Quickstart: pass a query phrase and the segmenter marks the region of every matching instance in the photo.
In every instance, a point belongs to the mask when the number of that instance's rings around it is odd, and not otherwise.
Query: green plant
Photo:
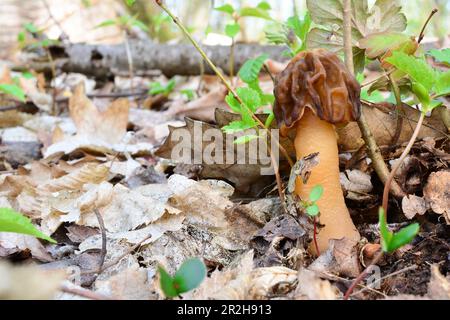
[[[222,12],[228,15],[233,20],[225,25],[225,35],[231,38],[232,42],[230,49],[230,55],[229,74],[232,79],[234,72],[234,58],[235,38],[240,31],[240,26],[239,22],[242,17],[254,17],[268,20],[272,20],[269,11],[271,7],[266,1],[262,1],[255,7],[244,7],[237,11],[231,4],[226,4],[222,6],[214,8],[216,10]]]
[[[192,258],[183,262],[179,269],[177,271],[173,277],[161,266],[158,267],[160,278],[160,286],[163,292],[167,298],[172,298],[178,296],[183,293],[187,292],[194,289],[200,285],[206,275],[206,268],[204,264],[200,259],[196,258]]]
[[[182,94],[186,97],[187,101],[190,101],[194,99],[196,95],[194,90],[190,89],[184,89],[179,92]]]
[[[284,55],[293,57],[300,52],[306,50],[307,46],[306,38],[311,28],[312,21],[309,12],[306,12],[302,20],[296,15],[287,19],[287,21],[283,23],[276,22],[265,29],[265,34],[268,42],[273,44],[284,45],[288,46],[288,50],[284,52]]]
[[[369,90],[366,88],[362,88],[361,91],[360,96],[361,100],[364,100],[373,103],[378,103],[384,101],[385,101],[385,99],[379,90],[374,90],[369,93]],[[356,78],[357,78],[358,82],[361,83],[363,82],[365,78],[363,74],[359,73]]]
[[[302,205],[305,209],[307,214],[311,217],[314,217],[318,216],[320,211],[318,206],[316,202],[322,197],[324,191],[322,186],[320,185],[316,185],[311,189],[308,200],[302,200]]]
[[[0,92],[4,94],[10,95],[19,99],[20,101],[25,102],[26,99],[24,91],[18,85],[14,84],[0,84]]]
[[[384,211],[384,210],[381,206],[379,209],[379,224],[382,250],[387,253],[391,253],[405,245],[411,242],[417,234],[420,228],[418,223],[414,223],[403,228],[399,231],[395,233],[391,232],[388,228]]]
[[[166,85],[162,85],[160,82],[153,82],[149,84],[149,91],[148,91],[150,95],[156,95],[161,94],[165,96],[168,96],[174,89],[176,84],[175,79],[172,79],[168,81]]]
[[[44,234],[40,231],[32,224],[30,219],[17,212],[12,209],[8,208],[0,208],[0,232],[10,232],[22,234],[31,235],[48,241],[52,243],[56,243],[56,241]]]

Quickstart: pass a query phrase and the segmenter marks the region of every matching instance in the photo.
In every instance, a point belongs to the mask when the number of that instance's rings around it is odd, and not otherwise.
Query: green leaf
[[[32,23],[28,22],[30,23],[26,23],[23,25],[24,29],[30,33],[38,33],[39,31],[37,27]]]
[[[101,28],[109,26],[117,25],[118,23],[118,21],[114,19],[110,19],[106,20],[95,26],[95,28]]]
[[[25,43],[26,37],[25,32],[21,31],[22,32],[19,32],[17,37],[17,41],[22,44]]]
[[[246,121],[242,120],[238,121],[233,121],[228,124],[228,125],[222,127],[222,129],[225,133],[230,134],[232,134],[243,131],[253,128],[258,124],[252,119]]]
[[[170,79],[167,84],[164,86],[159,82],[153,82],[149,84],[149,89],[150,87],[149,94],[151,95],[155,95],[162,94],[168,96],[173,90],[175,86],[175,79]]]
[[[269,3],[265,1],[261,1],[257,6],[257,8],[259,8],[263,10],[271,10],[271,7]]]
[[[408,226],[401,229],[401,230],[394,234],[389,245],[389,252],[392,252],[398,249],[411,242],[415,237],[418,234],[420,227],[418,223],[414,223],[410,225],[408,225]]]
[[[322,197],[324,190],[322,185],[315,185],[310,192],[309,197],[310,201],[315,202],[319,200]]]
[[[401,229],[399,232],[395,233],[391,232],[388,228],[385,219],[385,215],[384,211],[382,207],[380,207],[379,212],[379,223],[380,227],[381,243],[383,251],[390,253],[411,242],[417,234],[419,230],[419,224],[415,223]]]
[[[261,105],[261,100],[260,96],[256,90],[249,88],[241,87],[236,89],[236,91],[238,95],[241,99],[244,104],[253,112],[255,112]]]
[[[182,293],[187,292],[194,289],[200,285],[206,275],[206,268],[204,264],[200,259],[196,258],[192,258],[185,261],[180,267],[173,278],[173,282],[176,289],[178,293]]]
[[[44,234],[35,227],[32,223],[30,219],[13,210],[9,208],[0,208],[0,232],[10,232],[24,234],[34,236],[38,238],[46,240],[52,243],[56,243],[56,241]]]
[[[273,111],[271,110],[268,117],[267,118],[265,122],[265,127],[269,128],[270,127],[272,123],[275,118]]]
[[[240,69],[238,73],[238,75],[246,84],[256,81],[263,66],[264,62],[268,59],[268,55],[267,54],[263,54],[254,59],[250,59],[245,62]]]
[[[428,90],[421,84],[417,82],[412,82],[412,86],[411,87],[413,92],[419,100],[421,103],[423,107],[422,111],[426,113],[428,111],[431,101],[431,99]]]
[[[267,11],[257,7],[245,7],[240,10],[240,16],[243,17],[253,17],[260,18],[268,20],[272,20],[271,16],[270,15]]]
[[[320,211],[318,206],[316,205],[318,204],[314,204],[310,206],[309,205],[306,209],[306,212],[308,215],[313,217],[318,215]]]
[[[20,101],[25,102],[26,100],[24,91],[18,86],[13,84],[0,84],[0,92],[13,96],[19,99]]]
[[[450,71],[445,71],[447,72],[440,72],[436,81],[435,86],[435,92],[437,96],[443,96],[450,95]]]
[[[394,49],[401,47],[407,46],[413,42],[413,46],[416,41],[407,35],[402,33],[392,32],[385,32],[383,33],[378,33],[372,34],[360,40],[359,41],[359,47],[366,50],[366,54],[369,59],[374,59],[383,55],[388,51]],[[403,50],[397,50],[400,51],[405,51]]]
[[[22,77],[26,79],[32,79],[36,77],[32,74],[32,73],[28,71],[24,71],[23,73],[22,71]]]
[[[256,135],[251,134],[249,135],[245,135],[241,136],[234,140],[233,144],[244,144],[248,142],[258,138],[258,136]]]
[[[394,51],[391,57],[386,58],[385,60],[393,65],[398,69],[406,73],[415,81],[419,83],[425,87],[429,91],[431,91],[434,85],[437,76],[435,70],[430,67],[424,58],[417,58],[406,54],[402,52]]]
[[[174,280],[166,271],[162,266],[158,266],[158,269],[160,277],[160,285],[161,289],[165,295],[166,297],[170,298],[178,296],[178,293],[176,289],[175,290]]]
[[[450,65],[450,48],[446,48],[441,50],[433,49],[427,52],[427,54],[433,56],[436,60],[440,62],[445,63],[448,65]]]
[[[228,4],[225,4],[225,5],[214,8],[214,10],[215,10],[227,13],[227,14],[232,15],[235,11],[235,10],[232,5]]]
[[[184,89],[180,91],[181,93],[181,94],[185,95],[188,101],[190,101],[194,99],[195,98],[195,94],[193,90],[191,89]]]
[[[239,33],[240,29],[240,25],[237,23],[230,23],[232,24],[227,24],[225,27],[225,33],[228,37],[233,38]]]
[[[380,231],[381,241],[382,250],[385,252],[390,252],[389,250],[389,246],[393,236],[393,233],[388,229],[387,224],[385,218],[384,210],[381,206],[379,209],[379,225]]]
[[[146,24],[139,20],[135,19],[131,20],[131,25],[136,27],[140,29],[145,32],[148,32],[149,30],[148,26]]]
[[[132,5],[133,7],[133,4],[137,1],[135,0],[126,0],[126,4],[131,7]]]

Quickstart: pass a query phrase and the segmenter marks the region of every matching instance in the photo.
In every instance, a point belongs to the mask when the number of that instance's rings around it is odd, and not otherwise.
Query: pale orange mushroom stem
[[[317,202],[320,212],[320,223],[324,225],[317,237],[318,247],[321,252],[327,250],[330,239],[339,239],[346,237],[357,241],[361,237],[352,221],[344,200],[339,177],[339,164],[337,140],[334,124],[344,124],[350,121],[354,121],[359,117],[361,110],[359,98],[360,88],[358,83],[335,54],[322,49],[317,49],[299,53],[278,77],[275,89],[276,102],[274,108],[275,115],[280,126],[282,135],[286,135],[289,129],[296,129],[295,144],[297,160],[314,153],[319,152],[319,164],[314,167],[306,184],[303,183],[301,179],[297,179],[295,192],[302,200],[307,200],[310,192],[314,186],[319,184],[323,186],[324,193],[321,199]]]

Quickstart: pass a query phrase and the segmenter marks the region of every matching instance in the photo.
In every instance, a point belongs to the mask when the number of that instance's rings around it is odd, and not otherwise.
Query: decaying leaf
[[[424,215],[429,208],[429,204],[421,197],[420,197],[413,195],[408,195],[402,198],[402,210],[405,215],[408,219],[410,219],[414,218],[417,214],[420,215]]]
[[[1,262],[0,265],[0,300],[25,300],[52,299],[56,296],[58,289],[65,277],[65,272],[45,271],[36,266],[19,266]]]
[[[363,200],[371,197],[367,194],[372,191],[373,188],[370,175],[359,170],[346,170],[345,173],[343,172],[340,173],[340,182],[343,189],[346,193],[346,198],[354,200]]]
[[[450,224],[450,171],[440,171],[432,173],[429,177],[426,185],[423,190],[425,199],[430,205],[432,210],[438,214],[442,214],[448,224]]]
[[[298,283],[297,288],[295,294],[295,298],[299,300],[336,300],[338,297],[338,289],[332,285],[328,280],[323,280],[318,277],[315,272],[305,269],[301,269],[298,274]]]

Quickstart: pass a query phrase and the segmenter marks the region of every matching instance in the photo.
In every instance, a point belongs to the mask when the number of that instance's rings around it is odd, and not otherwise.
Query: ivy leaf
[[[450,48],[446,48],[446,49],[439,50],[433,49],[427,52],[427,54],[433,56],[437,61],[450,65]]]
[[[235,12],[235,10],[233,6],[229,4],[225,4],[225,5],[214,8],[214,10],[220,11],[228,14],[231,15]]]
[[[18,86],[13,84],[0,84],[0,92],[13,96],[19,99],[20,101],[25,102],[25,100],[26,100],[24,91]]]
[[[248,142],[258,138],[258,136],[257,135],[249,134],[250,135],[245,135],[241,136],[234,140],[233,144],[244,144]]]
[[[307,207],[306,210],[306,211],[308,215],[313,217],[318,215],[320,211],[318,206],[316,205],[318,204],[314,204],[312,205]]]
[[[248,17],[253,17],[260,18],[268,20],[272,20],[272,19],[270,15],[267,11],[262,9],[258,7],[245,7],[240,10],[240,16],[243,17],[247,16]]]
[[[324,190],[322,185],[315,185],[310,192],[309,197],[310,201],[315,202],[319,200],[322,197]]]
[[[406,54],[402,52],[394,51],[391,57],[386,58],[385,60],[393,65],[398,69],[404,72],[410,76],[414,80],[422,85],[429,91],[431,91],[436,80],[437,75],[434,69],[431,68],[425,60],[424,58],[417,58]]]
[[[233,38],[239,33],[240,29],[240,25],[237,23],[230,23],[232,24],[227,24],[225,27],[225,33],[228,37]]]
[[[170,298],[178,296],[178,293],[176,289],[175,290],[174,280],[161,265],[160,267],[159,265],[158,269],[160,277],[160,286],[162,290],[166,297]]]
[[[11,232],[29,235],[34,236],[38,238],[46,240],[52,243],[56,243],[56,241],[44,234],[35,227],[32,223],[30,219],[15,211],[9,208],[0,208],[0,232]]]
[[[268,54],[262,54],[256,58],[247,60],[240,69],[238,73],[239,76],[242,80],[243,81],[248,84],[253,82],[257,80],[264,63],[268,58]]]
[[[180,267],[176,273],[173,278],[173,282],[174,286],[178,293],[182,293],[187,292],[194,289],[200,285],[206,275],[206,268],[204,264],[200,259],[196,258],[192,258],[185,261]]]

